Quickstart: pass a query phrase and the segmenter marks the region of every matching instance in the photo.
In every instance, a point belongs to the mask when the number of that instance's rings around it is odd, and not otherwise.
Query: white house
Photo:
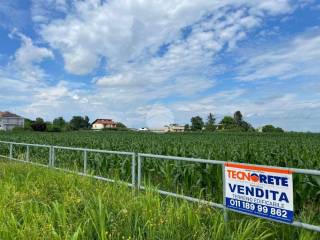
[[[144,127],[142,127],[137,130],[139,131],[149,131],[149,129]]]
[[[168,125],[170,126],[166,126],[168,132],[184,132],[185,128],[183,125],[173,124]]]
[[[6,131],[11,130],[16,127],[24,127],[24,118],[21,117],[15,114],[11,113],[7,111],[5,112],[0,112],[0,130],[2,130]]]
[[[117,127],[117,124],[111,119],[96,119],[92,124],[92,129],[95,130],[100,130],[108,128],[108,129],[112,129]]]
[[[183,125],[174,124],[171,124],[167,125],[161,128],[152,128],[149,130],[156,133],[160,133],[175,132],[184,132],[185,128]]]

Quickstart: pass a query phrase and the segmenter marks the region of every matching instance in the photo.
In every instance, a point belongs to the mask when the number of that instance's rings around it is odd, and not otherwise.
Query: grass
[[[319,239],[320,235],[309,231],[298,229],[282,224],[277,224],[259,219],[232,214],[228,223],[224,222],[221,210],[170,198],[165,198],[150,191],[137,193],[126,187],[116,184],[109,184],[92,179],[34,166],[6,161],[0,161],[0,239],[149,239],[296,239]]]

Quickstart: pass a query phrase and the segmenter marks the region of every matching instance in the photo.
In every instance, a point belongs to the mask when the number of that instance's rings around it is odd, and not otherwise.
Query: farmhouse
[[[117,127],[117,124],[111,119],[96,119],[92,124],[92,129],[95,130],[109,129],[113,129]]]
[[[15,114],[11,113],[7,111],[5,112],[0,112],[0,130],[2,130],[6,131],[11,130],[16,127],[24,127],[24,118],[21,117]]]
[[[184,132],[185,128],[183,125],[173,124],[168,125],[170,126],[166,126],[168,132]]]
[[[167,125],[161,128],[153,128],[149,130],[156,133],[160,133],[175,132],[184,132],[185,129],[184,126],[176,124],[170,124],[168,125]]]

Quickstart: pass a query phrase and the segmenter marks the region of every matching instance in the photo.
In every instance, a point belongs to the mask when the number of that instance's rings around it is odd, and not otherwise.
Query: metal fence
[[[88,158],[87,157],[89,152],[96,153],[103,153],[107,154],[127,156],[131,156],[131,182],[117,181],[119,183],[124,184],[130,187],[136,186],[135,163],[136,159],[135,158],[136,153],[130,152],[113,151],[94,149],[80,148],[57,146],[46,145],[34,144],[20,143],[12,142],[0,141],[0,143],[9,145],[9,154],[8,156],[0,154],[0,157],[21,162],[23,162],[46,167],[50,167],[54,169],[77,174],[83,176],[85,176],[109,182],[116,182],[116,180],[100,176],[88,174],[87,167],[87,162]],[[57,167],[55,163],[56,159],[56,151],[60,149],[65,150],[79,151],[83,153],[83,172],[68,170],[63,168]],[[44,148],[48,149],[48,155],[47,164],[42,164],[32,161],[30,157],[30,147]],[[23,160],[13,157],[13,150],[15,145],[22,146],[26,146],[26,156]]]
[[[21,162],[47,167],[68,172],[109,182],[117,182],[139,190],[145,190],[146,188],[142,183],[142,165],[145,158],[180,161],[204,164],[218,165],[222,167],[223,189],[223,199],[225,199],[225,170],[224,168],[226,161],[191,158],[159,155],[140,153],[116,151],[112,151],[95,149],[80,148],[57,146],[34,144],[12,142],[0,141],[1,144],[9,145],[9,155],[0,155],[0,157]],[[131,156],[131,183],[108,178],[96,175],[88,174],[87,170],[88,152],[97,153],[103,153],[124,156]],[[71,171],[66,169],[60,168],[55,165],[56,155],[56,149],[64,150],[79,151],[83,153],[83,172],[75,171]],[[218,203],[180,194],[159,189],[150,189],[164,195],[186,200],[192,202],[203,204],[222,209],[224,212],[225,221],[228,221],[228,211],[238,212],[242,214],[251,215],[250,213],[239,212],[236,210],[230,209],[225,207],[225,202],[221,203]],[[47,164],[41,164],[32,161],[30,157],[30,147],[35,147],[48,149],[48,157]],[[316,170],[292,168],[287,168],[270,166],[258,165],[258,166],[271,168],[288,170],[295,174],[302,174],[320,176],[320,171]],[[320,226],[318,226],[298,221],[294,221],[293,223],[284,223],[297,227],[299,227],[310,230],[320,232]],[[25,147],[25,157],[23,160],[13,157],[13,150],[15,145]],[[249,166],[257,166],[252,164],[245,164]],[[138,161],[136,165],[136,156]]]

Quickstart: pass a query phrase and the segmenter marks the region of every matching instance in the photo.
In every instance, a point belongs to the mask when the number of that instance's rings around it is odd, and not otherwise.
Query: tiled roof
[[[6,118],[12,117],[16,117],[20,118],[21,117],[17,115],[7,111],[3,112],[0,112],[0,117],[4,118],[8,117]]]
[[[111,119],[97,119],[92,123],[95,124],[99,124],[108,125],[117,124]]]

